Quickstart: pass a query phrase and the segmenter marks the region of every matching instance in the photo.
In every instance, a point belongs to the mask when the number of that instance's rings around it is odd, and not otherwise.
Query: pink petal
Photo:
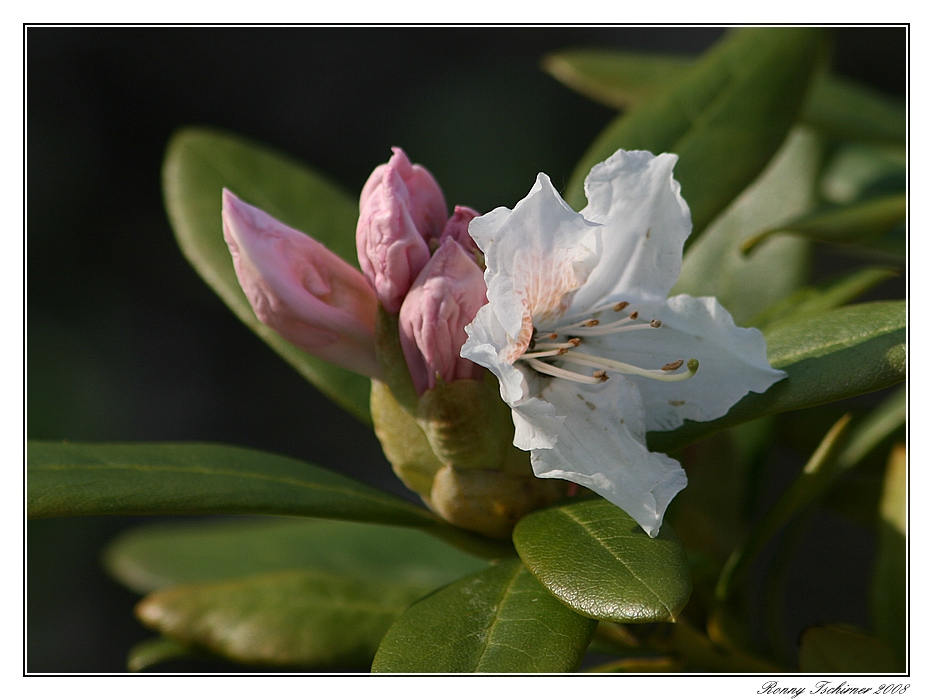
[[[362,274],[314,239],[280,222],[261,210],[242,201],[225,188],[223,192],[223,219],[224,237],[230,250],[238,279],[258,319],[294,345],[319,358],[367,376],[379,377],[374,344],[374,330],[377,305],[375,294]]]
[[[360,200],[360,215],[356,235],[358,255],[361,268],[375,290],[378,299],[390,313],[398,313],[405,295],[430,257],[429,242],[439,238],[447,219],[445,201],[440,188],[430,173],[420,165],[412,165],[401,149],[395,147],[389,163],[377,167],[364,186]]]
[[[460,350],[467,338],[465,326],[471,322],[479,309],[486,301],[486,290],[481,270],[461,246],[451,239],[445,239],[428,264],[422,271],[402,305],[400,316],[400,335],[402,346],[418,394],[436,386],[438,378],[448,383],[460,379],[481,379],[483,370],[479,365],[460,357]]]

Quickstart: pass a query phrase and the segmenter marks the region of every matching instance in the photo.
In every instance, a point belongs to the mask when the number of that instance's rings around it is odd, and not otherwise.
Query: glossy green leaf
[[[413,605],[392,625],[379,648],[372,666],[373,673],[565,673],[577,670],[597,622],[578,615],[551,596],[517,560],[512,559],[450,585]]]
[[[500,555],[509,549],[502,544],[451,527],[424,509],[395,496],[296,459],[250,449],[214,444],[191,443],[85,444],[30,442],[28,448],[28,516],[34,518],[85,515],[179,515],[234,514],[294,515],[399,525],[419,528],[463,548]]]
[[[784,141],[799,112],[811,80],[823,54],[823,31],[811,28],[740,28],[708,52],[679,82],[659,98],[630,111],[610,124],[592,145],[578,165],[567,188],[567,201],[578,210],[584,205],[583,180],[593,165],[606,159],[619,148],[648,150],[654,153],[671,152],[680,156],[674,172],[691,210],[695,233],[699,233],[761,172]]]
[[[286,666],[329,667],[368,666],[382,637],[391,624],[408,606],[431,590],[423,585],[361,579],[309,571],[283,571],[220,582],[184,585],[160,590],[144,598],[135,610],[141,621],[182,646],[203,649],[241,663]]]
[[[678,83],[696,63],[689,57],[589,49],[564,51],[549,55],[543,62],[544,69],[567,86],[607,106],[622,109],[635,107],[658,97]],[[906,136],[906,111],[903,106],[867,88],[838,77],[823,75],[815,84],[801,115],[802,120],[831,138],[874,141],[892,143],[903,143]]]
[[[746,320],[791,294],[805,282],[809,266],[809,244],[801,239],[787,237],[775,238],[747,257],[740,253],[741,242],[764,226],[777,225],[809,210],[815,202],[815,181],[821,162],[821,143],[810,131],[795,129],[764,172],[698,239],[685,254],[681,272],[671,294],[686,293],[695,296],[715,296],[730,312],[737,324],[746,325]]]
[[[821,242],[840,244],[858,244],[871,243],[906,220],[906,195],[901,193],[818,210],[778,226],[766,229],[743,242],[742,251],[747,254],[775,234],[790,234]]]
[[[405,528],[342,521],[282,519],[277,518],[147,525],[124,532],[105,549],[104,562],[111,574],[130,588],[141,593],[184,583],[204,583],[288,569],[314,570],[356,578],[415,584],[430,588],[436,588],[486,567],[487,561],[461,552],[420,531]]]
[[[181,658],[186,658],[192,655],[191,650],[170,639],[163,637],[157,637],[145,640],[133,646],[127,654],[127,669],[132,672],[138,672],[163,662]]]
[[[906,314],[903,300],[851,305],[774,328],[765,334],[771,366],[787,371],[788,377],[774,385],[764,394],[749,393],[723,417],[709,422],[688,421],[675,431],[648,433],[648,449],[666,452],[686,445],[710,434],[759,417],[824,404],[881,389],[903,381],[906,373]]]
[[[873,625],[877,634],[902,659],[906,654],[907,578],[906,517],[906,446],[899,444],[892,452],[886,471],[880,506],[880,521],[877,556],[873,573],[871,593],[871,608]]]
[[[221,212],[221,192],[225,186],[242,199],[316,239],[355,266],[355,229],[359,211],[355,201],[320,175],[270,150],[244,139],[214,130],[189,128],[175,134],[168,146],[163,166],[163,186],[166,208],[178,242],[186,257],[201,276],[241,320],[328,397],[362,420],[369,422],[368,403],[370,384],[368,379],[315,358],[292,345],[258,321],[237,281],[231,257],[223,238]]]
[[[800,671],[806,673],[900,673],[906,670],[903,663],[897,660],[887,646],[879,640],[843,626],[826,625],[808,628],[801,636],[799,658]]]
[[[656,538],[650,538],[632,518],[618,507],[602,499],[584,501],[535,512],[522,519],[515,528],[512,538],[524,564],[555,597],[580,614],[600,620],[641,623],[646,622],[673,621],[688,601],[692,589],[686,555],[672,530],[664,524]]]
[[[849,273],[815,286],[808,286],[779,301],[747,321],[748,326],[769,330],[782,324],[798,322],[805,317],[819,315],[853,301],[876,286],[896,275],[896,271],[890,268],[867,268]]]

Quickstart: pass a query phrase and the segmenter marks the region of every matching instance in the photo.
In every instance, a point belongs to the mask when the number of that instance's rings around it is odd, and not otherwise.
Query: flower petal
[[[465,329],[468,335],[467,339],[460,352],[461,357],[468,359],[491,370],[500,381],[500,395],[507,404],[513,405],[527,398],[528,390],[523,374],[510,362],[504,359],[505,349],[509,343],[508,336],[494,312],[490,303],[480,308],[474,319]]]
[[[699,359],[699,369],[692,378],[677,382],[665,382],[637,376],[628,376],[640,389],[646,413],[647,431],[669,430],[679,427],[684,420],[709,421],[725,415],[732,406],[749,392],[761,393],[786,376],[784,372],[772,369],[768,363],[765,340],[758,329],[736,327],[730,314],[712,297],[695,297],[680,295],[664,301],[638,302],[633,299],[629,308],[638,310],[642,319],[660,319],[661,328],[603,336],[586,341],[588,348],[595,354],[655,371],[672,361]]]
[[[442,192],[431,174],[421,166],[413,166],[401,149],[393,148],[394,154],[389,163],[376,169],[365,185],[360,200],[360,214],[356,234],[358,257],[362,271],[372,285],[379,300],[389,313],[398,313],[405,296],[430,257],[428,241],[439,237],[447,220],[446,205]]]
[[[467,336],[465,326],[474,319],[477,311],[486,302],[482,271],[454,238],[446,238],[422,271],[405,298],[400,311],[399,324],[401,344],[416,390],[420,394],[436,385],[437,377],[448,383],[458,379],[476,379],[481,378],[482,368],[459,354]]]
[[[686,475],[678,462],[662,454],[649,452],[644,445],[644,425],[637,388],[624,378],[620,377],[600,385],[576,385],[564,380],[551,381],[541,394],[542,400],[552,405],[556,413],[564,417],[558,438],[553,448],[532,450],[532,466],[536,475],[543,478],[558,478],[574,482],[593,490],[628,513],[652,538],[657,535],[667,506],[676,494],[687,485]]]
[[[505,354],[512,362],[525,351],[530,341],[535,323],[559,318],[567,309],[573,292],[581,286],[598,260],[597,227],[572,210],[561,198],[546,175],[540,173],[529,194],[511,210],[501,207],[470,222],[469,232],[485,255],[487,295],[495,315],[509,339]]]
[[[680,273],[683,245],[692,228],[689,207],[680,195],[680,185],[673,177],[673,169],[678,157],[670,154],[655,156],[646,151],[620,151],[593,167],[584,184],[589,204],[580,212],[587,219],[604,225],[602,236],[602,253],[598,264],[574,299],[574,311],[591,308],[606,298],[621,292],[646,298],[665,298]]]
[[[363,275],[321,244],[305,234],[287,226],[261,210],[243,202],[225,188],[223,192],[223,229],[239,282],[258,319],[294,345],[319,358],[370,377],[380,377],[375,353],[374,331],[377,302],[373,292]]]

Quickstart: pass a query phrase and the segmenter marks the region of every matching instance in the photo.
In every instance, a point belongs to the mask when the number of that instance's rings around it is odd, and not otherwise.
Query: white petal
[[[571,209],[560,197],[545,174],[540,174],[530,193],[511,210],[501,208],[472,220],[469,226],[470,234],[485,254],[487,297],[498,320],[507,335],[509,345],[506,354],[513,362],[529,344],[533,323],[559,318],[567,308],[573,292],[583,284],[598,258],[597,227]]]
[[[594,306],[605,298],[623,292],[642,297],[665,298],[680,273],[683,245],[692,228],[689,207],[680,195],[680,184],[673,179],[672,171],[678,157],[670,154],[655,156],[646,151],[620,151],[591,169],[584,185],[589,204],[580,212],[589,220],[603,224],[601,259],[574,300],[574,311],[580,311]]]
[[[503,359],[504,349],[508,344],[508,337],[493,310],[491,304],[487,304],[480,308],[474,320],[465,327],[468,337],[460,352],[461,357],[470,360],[491,370],[500,381],[500,394],[503,400],[510,405],[514,405],[528,398],[529,394],[522,373],[509,362]]]
[[[537,476],[545,478],[560,478],[588,487],[624,510],[652,537],[657,535],[667,506],[676,494],[687,485],[686,475],[677,462],[663,454],[648,452],[638,434],[643,435],[644,427],[637,388],[623,377],[614,377],[602,385],[576,385],[563,380],[552,381],[541,397],[555,407],[556,414],[565,416],[557,442],[552,449],[537,449],[532,451],[532,466]]]
[[[640,389],[646,413],[647,431],[669,430],[679,427],[684,420],[709,421],[725,415],[732,406],[749,392],[763,392],[787,374],[771,368],[767,360],[765,339],[757,329],[736,327],[731,316],[714,298],[680,295],[661,302],[632,303],[631,308],[637,308],[642,319],[658,318],[663,323],[660,328],[600,337],[584,343],[596,354],[648,369],[659,369],[670,361],[699,359],[699,369],[692,378],[677,382],[665,382],[629,375]]]

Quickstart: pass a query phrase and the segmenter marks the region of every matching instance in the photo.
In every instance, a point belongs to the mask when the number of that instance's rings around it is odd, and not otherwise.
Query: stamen
[[[699,364],[698,360],[694,359],[689,360],[687,364],[687,371],[676,374],[671,374],[663,370],[650,370],[614,360],[589,355],[574,351],[569,351],[560,358],[568,363],[640,376],[661,381],[680,381],[691,378],[697,371]]]
[[[563,343],[538,343],[533,346],[529,346],[529,350],[521,356],[521,359],[525,359],[556,356],[561,355],[567,352],[572,348],[577,347],[581,341],[575,338]]]
[[[593,376],[588,376],[576,373],[565,369],[559,368],[536,359],[528,359],[527,362],[532,368],[541,373],[576,382],[586,384],[598,384],[608,380],[608,376],[604,371],[600,377],[598,372],[594,372]]]
[[[577,333],[583,329],[591,328],[599,325],[600,321],[595,318],[590,318],[585,320],[559,327],[554,329],[552,335],[556,338],[558,334],[562,334]]]
[[[649,325],[653,328],[660,328],[662,324],[660,320],[656,319],[653,319],[650,323]]]
[[[614,311],[619,312],[623,310],[629,306],[629,304],[627,301],[623,301],[616,304],[612,307]]]
[[[606,335],[635,330],[654,329],[660,327],[649,323],[643,324],[631,325],[631,320],[626,318],[609,324],[605,324],[595,328],[583,328],[576,330],[577,334],[584,337]]]

